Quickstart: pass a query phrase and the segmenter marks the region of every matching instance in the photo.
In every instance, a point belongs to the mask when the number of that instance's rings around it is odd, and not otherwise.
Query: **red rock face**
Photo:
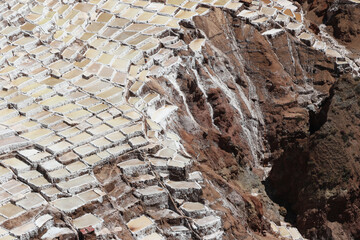
[[[178,131],[188,152],[199,161],[197,168],[201,170],[210,184],[204,193],[204,197],[211,207],[224,213],[223,220],[226,239],[238,239],[249,235],[243,231],[248,228],[258,234],[270,231],[266,218],[278,222],[280,213],[269,198],[261,181],[266,175],[264,166],[273,165],[269,180],[270,186],[267,192],[282,204],[298,214],[297,224],[306,236],[314,239],[337,237],[345,232],[348,236],[353,235],[340,224],[329,224],[331,218],[325,213],[316,209],[329,207],[329,201],[318,201],[324,198],[326,191],[322,191],[323,186],[314,185],[312,189],[306,189],[310,182],[318,182],[317,178],[338,178],[342,173],[347,175],[347,170],[329,171],[332,161],[317,165],[316,169],[322,169],[323,173],[313,172],[309,166],[309,162],[325,161],[326,157],[319,157],[326,149],[326,143],[321,140],[322,135],[318,133],[329,119],[328,112],[332,105],[334,83],[337,78],[334,68],[334,62],[321,53],[308,47],[286,33],[273,39],[266,39],[253,27],[233,18],[230,14],[216,10],[207,17],[195,17],[195,26],[184,26],[184,41],[188,43],[198,36],[206,35],[209,40],[204,47],[201,56],[192,62],[186,60],[195,53],[188,51],[181,51],[180,55],[186,64],[177,71],[176,83],[184,96],[178,93],[166,76],[160,80],[161,86],[153,86],[159,91],[168,93],[169,101],[179,106],[178,113],[172,124]],[[330,207],[333,218],[343,210]],[[357,222],[356,217],[346,217],[353,225]],[[316,138],[319,145],[324,145],[324,149],[314,146]],[[338,161],[338,168],[342,170],[344,162]],[[335,193],[332,206],[339,201]],[[342,183],[334,181],[333,186],[339,187]],[[327,155],[335,155],[329,148]],[[312,224],[314,220],[319,220],[319,225]],[[346,195],[343,199],[351,199],[350,195]],[[233,196],[225,199],[221,196]],[[342,145],[337,145],[338,152]],[[320,197],[314,199],[313,194]],[[313,176],[305,182],[308,176]],[[254,191],[259,193],[252,196]]]

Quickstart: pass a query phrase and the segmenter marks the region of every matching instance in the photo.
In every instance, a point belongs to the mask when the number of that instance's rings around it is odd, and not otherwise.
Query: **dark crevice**
[[[329,108],[330,105],[334,94],[333,88],[331,88],[329,97],[326,98],[322,103],[320,107],[320,111],[317,112],[313,110],[309,110],[309,127],[310,135],[314,134],[317,131],[327,122],[327,120]]]
[[[288,201],[276,195],[276,188],[274,188],[269,181],[269,179],[266,179],[266,180],[262,182],[265,188],[265,190],[270,199],[275,203],[279,205],[279,211],[280,215],[283,215],[285,221],[295,226],[296,226],[296,219],[297,215],[295,211],[291,208],[292,204]]]

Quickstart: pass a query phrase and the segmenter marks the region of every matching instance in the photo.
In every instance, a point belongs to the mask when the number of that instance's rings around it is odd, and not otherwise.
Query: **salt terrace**
[[[202,239],[221,239],[223,233],[221,218],[209,207],[201,201],[203,182],[200,172],[190,172],[194,160],[183,150],[179,137],[166,128],[168,118],[178,109],[147,86],[152,76],[158,76],[176,70],[182,60],[176,53],[183,48],[198,53],[206,43],[206,38],[196,39],[187,45],[177,33],[183,22],[191,21],[194,16],[205,15],[215,7],[224,9],[260,29],[264,36],[276,37],[287,31],[309,46],[319,47],[332,57],[339,58],[339,53],[316,38],[304,27],[301,8],[286,0],[254,0],[251,4],[228,0],[168,0],[164,3],[138,0],[93,0],[81,2],[50,0],[6,0],[0,4],[1,27],[0,36],[0,79],[0,183],[0,239],[29,239],[40,234],[43,239],[52,239],[62,234],[68,236],[92,226],[97,236],[105,237],[126,230],[136,239],[191,239],[194,235]],[[116,190],[109,190],[106,181],[97,177],[95,170],[106,164],[114,165],[117,170]],[[100,205],[107,200],[119,215],[119,226],[112,225],[106,213],[82,207],[88,204]],[[298,230],[272,224],[273,229],[284,237],[300,240]],[[167,218],[175,219],[169,227],[158,223]],[[144,211],[132,213],[133,206],[144,206]],[[55,217],[61,213],[64,224],[56,224]],[[25,215],[28,221],[13,221]]]

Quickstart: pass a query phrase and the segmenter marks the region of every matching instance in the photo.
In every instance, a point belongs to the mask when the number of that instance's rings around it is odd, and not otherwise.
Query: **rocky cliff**
[[[359,1],[312,1],[265,0],[257,1],[208,0],[194,1],[176,0],[156,1],[110,0],[68,1],[47,0],[43,1],[1,1],[0,8],[0,116],[0,239],[132,239],[147,240],[294,239],[360,239],[359,153],[360,100],[358,24]]]
[[[268,219],[278,223],[283,217],[298,227],[305,236],[311,239],[350,239],[358,237],[358,172],[356,124],[357,95],[353,92],[356,84],[351,74],[345,77],[338,73],[334,59],[306,45],[288,33],[272,38],[265,37],[260,33],[262,29],[239,20],[230,12],[216,10],[205,17],[196,17],[193,25],[183,25],[184,42],[191,42],[194,38],[206,36],[208,40],[201,53],[179,52],[184,64],[180,66],[174,81],[180,88],[174,89],[173,84],[164,77],[159,81],[169,94],[169,100],[179,106],[178,118],[172,123],[179,133],[188,152],[198,159],[197,169],[201,170],[211,183],[212,195],[231,195],[226,200],[205,196],[212,207],[225,212],[225,235],[237,239],[243,236],[240,225],[233,220],[234,215],[240,217],[247,228],[258,233],[264,233],[270,231]],[[239,205],[239,197],[246,202]],[[224,209],[224,205],[231,209],[231,213]],[[232,198],[236,192],[238,197]]]
[[[359,111],[357,87],[359,83],[350,76],[340,78],[333,86],[330,97],[322,107],[319,115],[309,118],[310,127],[314,124],[314,130],[308,135],[296,140],[285,149],[283,155],[276,161],[270,174],[269,181],[275,189],[274,194],[282,199],[297,215],[295,219],[298,227],[307,236],[312,239],[359,239],[359,170],[357,130],[358,126],[357,112]]]

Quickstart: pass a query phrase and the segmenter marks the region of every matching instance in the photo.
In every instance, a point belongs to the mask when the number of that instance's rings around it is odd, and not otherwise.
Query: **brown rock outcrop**
[[[291,35],[286,33],[272,39],[267,39],[255,28],[235,18],[229,13],[215,9],[208,17],[194,17],[195,26],[183,26],[185,43],[205,34],[208,39],[200,56],[190,63],[188,56],[195,54],[191,51],[181,51],[181,56],[186,65],[178,70],[176,82],[184,97],[177,93],[171,81],[164,77],[159,80],[163,92],[168,92],[169,101],[179,106],[177,117],[172,123],[179,133],[188,152],[202,164],[197,166],[211,183],[208,188],[209,194],[204,193],[204,197],[211,207],[225,213],[223,220],[226,239],[238,239],[247,235],[243,230],[248,229],[266,235],[270,230],[266,218],[278,222],[280,218],[279,212],[267,195],[261,182],[266,175],[268,162],[276,165],[282,163],[280,174],[276,168],[271,173],[279,177],[279,182],[286,181],[293,184],[294,191],[285,184],[275,184],[276,188],[287,190],[290,197],[294,195],[303,173],[297,170],[306,167],[304,162],[281,161],[288,149],[283,148],[307,140],[310,135],[310,127],[309,120],[314,112],[318,114],[320,108],[330,96],[330,90],[335,81],[334,62],[321,53],[305,45]],[[220,198],[221,195],[232,195],[237,197]],[[303,156],[302,152],[298,150],[299,155]]]
[[[359,108],[358,82],[350,76],[341,78],[334,86],[333,92],[328,104],[324,106],[326,112],[326,116],[321,126],[317,126],[315,131],[312,135],[296,141],[285,148],[284,153],[275,163],[269,178],[274,187],[276,194],[290,203],[291,207],[297,214],[297,225],[310,239],[356,239],[360,238],[359,223],[359,172],[360,168],[359,159],[359,120],[358,116]],[[315,120],[309,124],[319,124]]]

